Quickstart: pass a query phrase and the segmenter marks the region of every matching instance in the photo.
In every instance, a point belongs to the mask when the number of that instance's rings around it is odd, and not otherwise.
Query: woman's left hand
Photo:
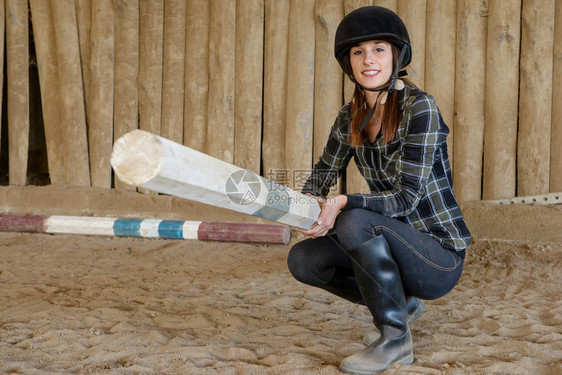
[[[299,230],[304,234],[312,238],[324,237],[334,226],[336,218],[342,208],[343,209],[347,203],[347,196],[343,195],[338,195],[338,196],[323,198],[313,197],[318,200],[321,205],[321,212],[315,226],[308,230]]]

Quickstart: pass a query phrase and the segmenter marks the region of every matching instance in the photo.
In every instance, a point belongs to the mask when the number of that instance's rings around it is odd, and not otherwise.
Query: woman
[[[335,40],[335,55],[343,70],[356,85],[352,101],[341,109],[332,129],[323,154],[303,188],[303,192],[317,197],[323,206],[316,226],[302,233],[312,237],[297,244],[291,249],[288,259],[289,269],[297,280],[326,290],[350,301],[365,304],[369,309],[381,337],[366,339],[370,344],[363,350],[344,359],[339,368],[345,372],[365,374],[381,371],[394,364],[409,364],[413,362],[412,338],[408,324],[415,320],[425,308],[421,299],[436,299],[446,294],[457,284],[462,271],[465,252],[471,238],[453,192],[446,142],[448,130],[432,97],[400,79],[412,56],[410,41],[405,25],[395,13],[382,7],[370,6],[357,9],[346,16],[337,29]],[[324,198],[353,157],[370,188],[371,194],[346,194]]]

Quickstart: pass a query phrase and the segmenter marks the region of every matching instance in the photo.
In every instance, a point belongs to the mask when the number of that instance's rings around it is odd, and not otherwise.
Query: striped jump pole
[[[251,172],[174,142],[142,130],[135,130],[124,135],[115,142],[110,163],[119,179],[128,184],[179,197],[256,216],[303,229],[308,229],[314,225],[320,213],[320,207],[316,200]]]
[[[95,217],[25,215],[4,214],[0,216],[0,231],[11,232],[32,232],[56,234],[69,234],[115,236],[176,239],[193,239],[209,241],[240,242],[286,244],[290,241],[290,231],[287,225],[246,223],[212,222],[145,219]]]

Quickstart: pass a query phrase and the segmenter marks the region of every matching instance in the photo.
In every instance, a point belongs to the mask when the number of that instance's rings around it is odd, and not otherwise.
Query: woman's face
[[[393,71],[393,58],[391,45],[387,42],[378,40],[364,41],[350,49],[350,62],[355,80],[364,87],[373,89],[383,86],[389,81]]]

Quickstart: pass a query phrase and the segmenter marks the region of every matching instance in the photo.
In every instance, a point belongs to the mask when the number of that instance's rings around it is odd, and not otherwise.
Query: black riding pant
[[[452,290],[460,278],[464,262],[457,252],[443,248],[438,241],[419,231],[408,224],[371,211],[360,209],[349,209],[341,212],[336,221],[334,234],[321,238],[305,240],[294,245],[288,256],[288,267],[295,278],[301,282],[314,286],[321,287],[330,281],[336,270],[353,274],[351,261],[346,252],[376,236],[383,235],[389,244],[393,257],[398,266],[405,295],[428,300],[439,298]]]

